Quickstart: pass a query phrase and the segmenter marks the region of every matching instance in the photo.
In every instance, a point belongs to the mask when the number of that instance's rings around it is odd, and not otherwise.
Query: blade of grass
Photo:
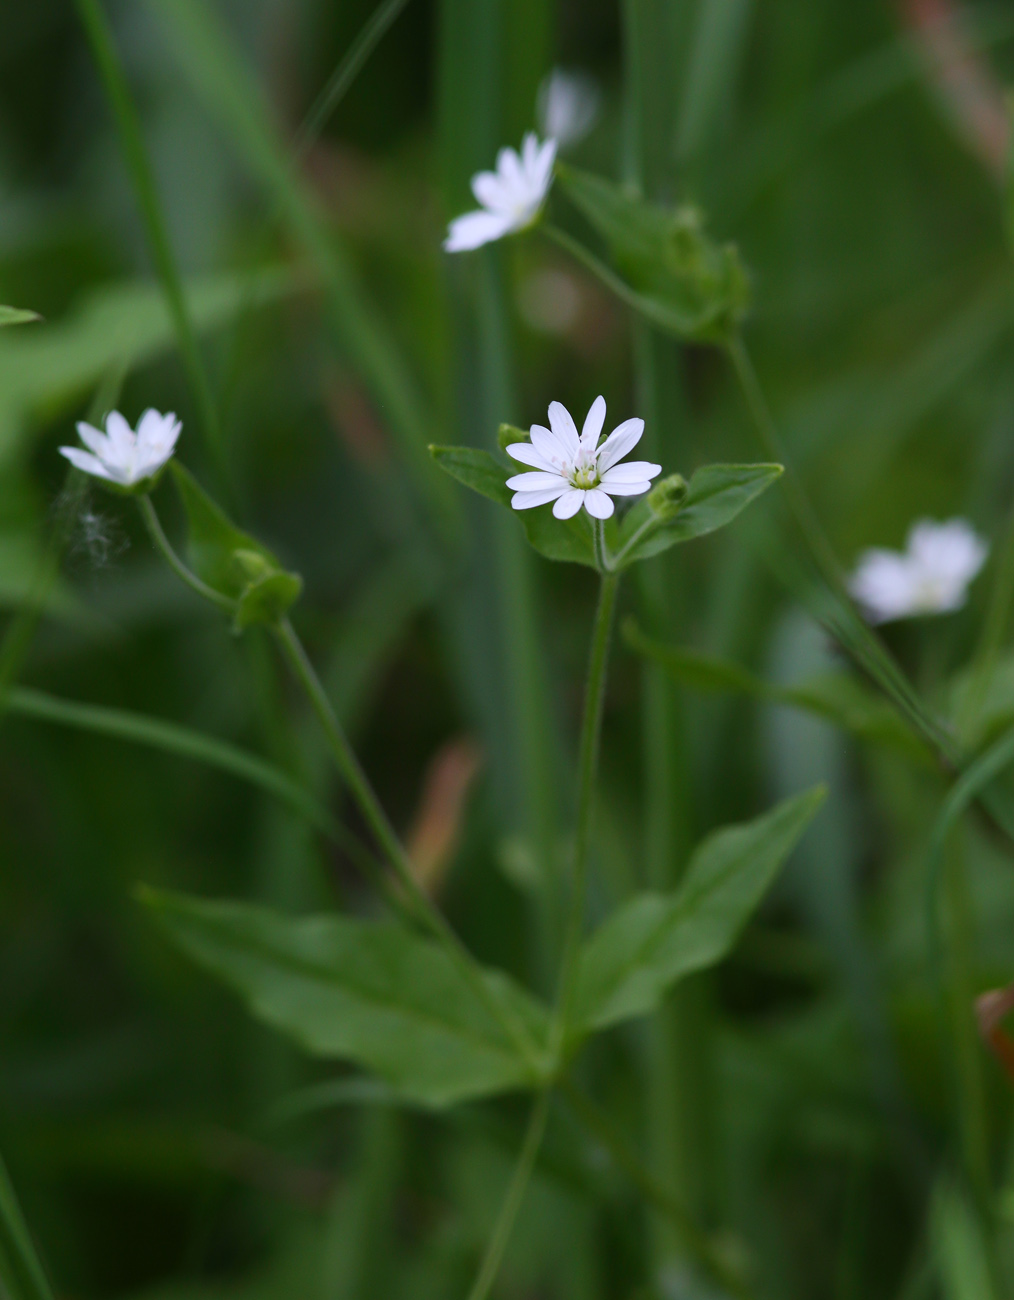
[[[221,428],[209,378],[200,351],[162,210],[138,115],[117,54],[111,29],[99,0],[75,0],[116,123],[125,160],[141,213],[152,257],[176,331],[180,350],[194,396],[213,469],[223,490],[228,482]]]
[[[0,1288],[6,1300],[54,1300],[53,1293],[33,1244],[6,1167],[0,1157]]]

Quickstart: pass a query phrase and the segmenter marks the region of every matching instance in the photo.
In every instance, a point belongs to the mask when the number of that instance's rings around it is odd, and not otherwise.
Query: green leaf
[[[33,1244],[4,1163],[0,1158],[0,1292],[6,1300],[53,1300],[53,1294]]]
[[[586,943],[581,959],[576,1022],[584,1034],[650,1011],[678,979],[719,962],[727,954],[826,796],[825,788],[817,787],[778,805],[774,810],[749,823],[721,829],[704,840],[694,852],[681,885],[671,894],[644,893],[619,908]]]
[[[675,544],[708,534],[730,523],[748,505],[781,476],[783,468],[776,464],[734,465],[717,464],[702,467],[693,474],[682,507],[670,519],[655,519],[647,497],[643,498],[624,516],[615,533],[614,551],[624,566],[660,553]]]
[[[296,574],[286,571],[271,551],[234,525],[179,461],[173,460],[170,465],[188,520],[188,550],[193,569],[206,584],[221,594],[237,602],[235,625],[239,631],[256,623],[274,623],[296,602],[302,590],[302,579]]]
[[[558,561],[580,563],[595,568],[594,540],[590,523],[584,510],[568,521],[557,520],[548,506],[522,511],[511,511],[519,520],[532,547],[546,558]],[[480,494],[510,509],[513,493],[506,486],[506,481],[513,473],[522,472],[522,467],[507,469],[488,452],[476,448],[430,446],[430,453],[445,472]],[[528,435],[520,431],[522,439],[527,440]]]
[[[670,209],[647,202],[628,189],[560,163],[556,169],[561,186],[609,247],[614,263],[628,287],[643,300],[648,315],[682,339],[723,344],[733,336],[746,311],[749,297],[747,279],[734,244],[718,245],[705,232],[703,215],[691,205]]]
[[[439,1108],[468,1098],[535,1086],[541,1081],[513,1044],[500,1023],[442,948],[393,922],[368,922],[330,914],[295,920],[258,906],[235,902],[217,902],[143,889],[139,895],[187,954],[238,991],[254,1015],[293,1038],[314,1055],[351,1061],[369,1069],[411,1100]],[[503,974],[483,972],[490,995],[524,1023],[536,1043],[546,1041],[546,1010]]]
[[[924,766],[935,768],[937,764],[929,747],[889,703],[857,679],[844,673],[828,673],[791,687],[783,687],[765,681],[739,664],[677,646],[668,645],[645,635],[632,619],[623,626],[624,641],[633,649],[658,663],[678,682],[697,690],[746,694],[768,702],[787,705],[810,712],[863,739],[893,750]]]
[[[0,327],[40,321],[42,318],[37,312],[0,305]]]

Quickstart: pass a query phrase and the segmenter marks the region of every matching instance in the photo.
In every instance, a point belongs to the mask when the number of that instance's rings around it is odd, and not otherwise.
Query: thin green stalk
[[[715,1249],[684,1206],[641,1162],[613,1127],[608,1118],[572,1081],[564,1077],[558,1081],[558,1087],[579,1121],[603,1146],[617,1168],[627,1176],[645,1199],[671,1222],[687,1254],[733,1295],[745,1299],[751,1294],[741,1278]]]
[[[7,1300],[53,1300],[53,1294],[22,1214],[15,1191],[3,1161],[0,1157],[0,1291]]]
[[[146,493],[136,497],[137,504],[146,527],[156,547],[179,578],[197,594],[230,614],[235,612],[236,602],[206,584],[186,566],[176,553],[165,534],[150,498]]]
[[[175,329],[181,353],[197,406],[210,455],[223,485],[228,481],[220,424],[209,378],[203,362],[160,203],[138,116],[116,50],[111,29],[99,0],[75,0],[118,130],[122,149],[148,238],[149,247]]]
[[[619,579],[618,575],[603,572],[592,636],[580,743],[577,823],[568,912],[551,1043],[551,1056],[557,1060],[565,1049],[579,971],[580,947],[585,914],[588,861],[591,839],[595,781],[599,753],[609,650]]]
[[[973,659],[971,679],[961,713],[961,731],[974,726],[985,700],[990,680],[993,676],[1010,620],[1014,597],[1014,509],[1007,521],[1004,539],[999,554],[989,604]]]
[[[491,993],[480,971],[454,931],[418,883],[407,855],[345,735],[318,676],[289,620],[283,618],[274,629],[277,643],[303,689],[319,721],[337,766],[385,857],[414,908],[417,920],[424,924],[445,949],[462,975],[505,1030],[520,1053],[537,1073],[543,1073],[543,1064],[538,1051],[520,1020]]]
[[[468,1300],[486,1300],[494,1283],[534,1168],[545,1130],[549,1109],[551,1093],[548,1087],[540,1093],[535,1101],[517,1163],[477,1278],[469,1294]]]

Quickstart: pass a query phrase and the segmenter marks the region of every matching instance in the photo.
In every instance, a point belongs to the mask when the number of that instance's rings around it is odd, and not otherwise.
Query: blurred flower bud
[[[647,502],[653,516],[660,521],[668,520],[676,515],[682,507],[688,492],[688,484],[681,474],[675,473],[661,480],[648,494]]]

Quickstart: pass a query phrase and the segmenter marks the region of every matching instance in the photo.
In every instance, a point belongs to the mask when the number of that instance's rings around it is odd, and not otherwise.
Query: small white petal
[[[530,429],[532,444],[550,467],[560,466],[570,458],[570,452],[567,446],[558,438],[554,432],[542,426],[533,424]]]
[[[563,520],[570,519],[579,511],[586,498],[589,494],[579,489],[570,489],[557,500],[553,508],[553,513],[556,518]]]
[[[599,484],[600,489],[614,496],[635,496],[650,490],[651,484],[648,480],[629,482],[615,483],[602,480]]]
[[[644,428],[644,421],[638,417],[626,420],[614,429],[600,449],[598,461],[600,472],[608,470],[634,447],[641,438]]]
[[[506,449],[507,453],[512,459],[531,466],[539,470],[549,471],[553,469],[551,462],[547,461],[531,443],[516,443],[508,445]]]
[[[98,458],[103,458],[110,454],[111,448],[107,436],[86,422],[77,422],[76,429],[81,440]]]
[[[471,187],[477,201],[486,209],[498,215],[510,216],[514,205],[512,192],[501,176],[497,173],[485,171],[477,174],[472,178]]]
[[[505,146],[499,152],[497,158],[497,171],[506,183],[510,194],[519,195],[527,192],[527,187],[521,159],[515,150]]]
[[[77,468],[91,475],[111,481],[120,481],[114,474],[110,473],[104,463],[95,456],[88,452],[74,447],[59,447],[59,452],[64,456]]]
[[[613,466],[600,475],[602,483],[621,483],[649,479],[660,473],[661,469],[660,465],[644,461],[633,461]]]
[[[580,449],[580,441],[576,426],[572,417],[567,409],[559,402],[554,401],[550,403],[548,410],[551,428],[556,437],[566,450],[570,457],[576,457]]]
[[[559,480],[559,486],[554,488],[530,492],[518,492],[512,499],[512,507],[516,510],[535,508],[556,500],[570,490],[564,480]]]
[[[113,455],[119,460],[124,460],[133,454],[136,444],[135,436],[128,423],[121,413],[114,410],[107,415],[105,427]]]
[[[534,166],[534,175],[535,183],[543,199],[550,187],[558,146],[556,139],[546,139],[539,151]]]
[[[521,492],[538,491],[560,486],[567,487],[567,482],[560,474],[552,472],[526,472],[512,477],[506,480],[506,486],[512,490]]]
[[[598,519],[608,519],[614,512],[614,505],[608,494],[597,488],[587,491],[584,495],[584,505],[589,514]]]
[[[535,174],[539,156],[539,144],[538,139],[534,132],[527,132],[523,140],[521,156],[522,163],[527,179],[535,180]]]
[[[451,222],[443,246],[446,252],[469,251],[501,238],[513,228],[513,223],[509,218],[482,210],[477,210],[460,216]]]
[[[593,450],[597,445],[604,424],[606,413],[606,405],[604,397],[600,395],[592,404],[585,419],[580,438],[582,448],[586,450]]]

